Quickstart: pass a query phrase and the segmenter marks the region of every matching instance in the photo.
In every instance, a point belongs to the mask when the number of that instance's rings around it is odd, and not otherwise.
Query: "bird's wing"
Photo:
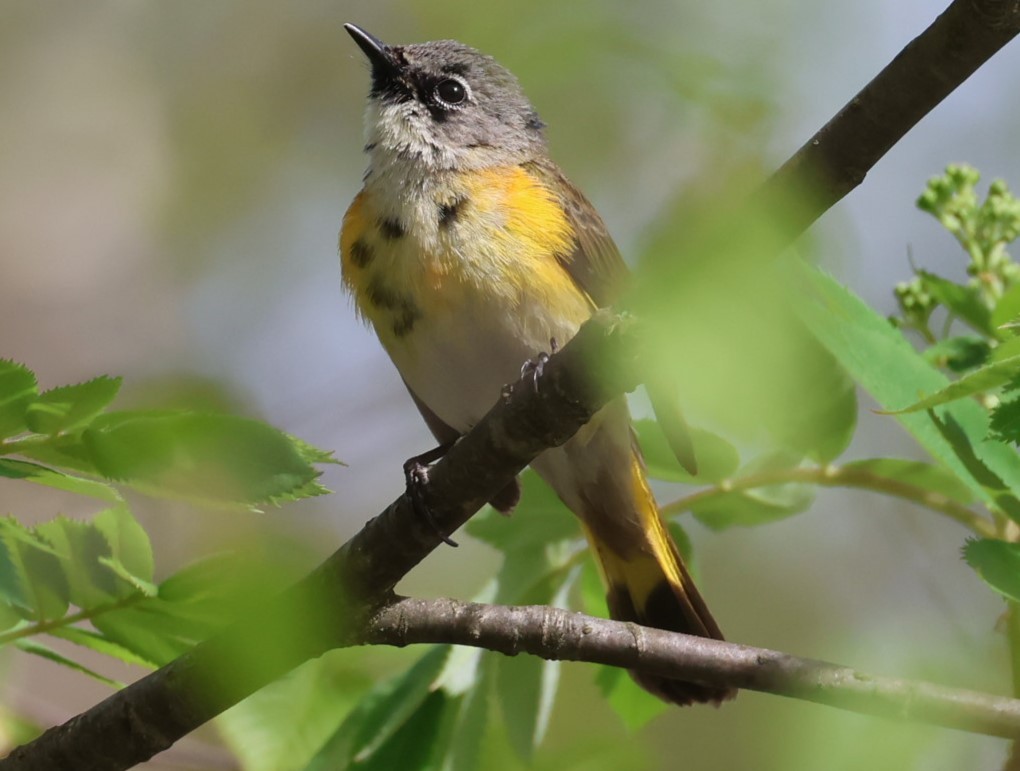
[[[599,214],[583,194],[570,182],[559,168],[549,161],[535,161],[527,169],[558,197],[574,234],[574,249],[568,253],[555,256],[580,289],[588,295],[597,307],[605,307],[617,302],[629,283],[629,271]]]
[[[569,253],[556,255],[557,259],[576,284],[592,301],[597,307],[605,307],[618,301],[629,284],[630,276],[629,271],[597,210],[554,163],[546,159],[529,163],[527,169],[558,197],[574,234],[574,248]],[[684,468],[693,474],[697,474],[697,464],[689,427],[677,403],[675,389],[660,377],[646,383],[646,390],[659,423],[675,456]]]

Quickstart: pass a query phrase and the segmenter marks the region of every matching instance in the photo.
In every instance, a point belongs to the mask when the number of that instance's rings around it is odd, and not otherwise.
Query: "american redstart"
[[[566,343],[595,309],[618,300],[628,272],[597,211],[549,158],[542,123],[514,76],[490,57],[453,40],[390,47],[353,24],[345,27],[371,63],[371,88],[366,121],[368,165],[363,187],[344,216],[340,240],[343,280],[361,316],[370,321],[432,433],[446,446],[471,429],[496,401],[504,384],[515,380],[522,366],[556,342]],[[604,408],[565,445],[544,452],[531,465],[579,518],[604,576],[612,618],[721,640],[722,635],[695,586],[659,514],[631,428],[627,403],[622,396]],[[679,704],[723,701],[734,691],[633,672],[638,683],[661,698]],[[683,461],[693,467],[693,456],[681,424],[672,443]],[[511,509],[520,494],[515,483],[492,500],[496,508]],[[680,412],[649,391],[661,419],[680,420]]]

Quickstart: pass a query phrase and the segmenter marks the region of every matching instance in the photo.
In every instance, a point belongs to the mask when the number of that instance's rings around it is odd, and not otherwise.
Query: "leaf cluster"
[[[133,664],[155,667],[171,660],[211,634],[268,587],[265,567],[255,565],[250,555],[219,555],[202,560],[157,583],[150,538],[131,512],[120,490],[125,484],[150,494],[210,505],[249,509],[324,493],[316,464],[333,462],[332,456],[258,421],[230,415],[174,411],[122,412],[108,410],[121,384],[120,378],[98,377],[86,382],[40,392],[34,373],[21,364],[0,359],[0,475],[14,484],[29,483],[57,489],[99,502],[102,508],[86,521],[59,515],[31,528],[11,515],[0,519],[0,642],[78,670],[113,685],[120,685],[87,665],[65,645],[52,646],[57,639]]]

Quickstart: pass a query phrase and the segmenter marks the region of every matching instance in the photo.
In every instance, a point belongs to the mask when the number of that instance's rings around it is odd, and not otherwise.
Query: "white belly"
[[[419,398],[448,425],[462,433],[472,428],[498,400],[504,385],[515,382],[519,378],[522,365],[542,352],[550,353],[553,338],[560,347],[576,333],[578,325],[566,318],[555,318],[532,298],[522,297],[517,305],[501,298],[463,297],[459,308],[433,316],[426,313],[405,338],[388,341],[388,352],[406,382]]]

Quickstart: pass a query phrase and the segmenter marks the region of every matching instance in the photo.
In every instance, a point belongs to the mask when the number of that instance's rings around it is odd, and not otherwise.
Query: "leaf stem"
[[[54,629],[68,627],[79,622],[90,620],[105,613],[127,607],[145,598],[144,593],[138,592],[113,602],[103,604],[55,619],[38,621],[0,634],[0,646],[8,644],[20,639],[47,633]]]
[[[20,454],[26,449],[48,446],[53,438],[49,436],[38,434],[31,434],[29,435],[0,441],[0,455]]]
[[[881,476],[862,469],[843,467],[830,464],[816,467],[784,469],[765,471],[738,478],[724,480],[718,484],[679,499],[662,507],[661,512],[666,516],[682,513],[705,501],[736,491],[746,490],[784,483],[805,483],[828,487],[848,487],[869,490],[908,500],[942,514],[956,521],[982,537],[997,538],[997,529],[989,519],[944,495],[936,493],[919,486]]]

